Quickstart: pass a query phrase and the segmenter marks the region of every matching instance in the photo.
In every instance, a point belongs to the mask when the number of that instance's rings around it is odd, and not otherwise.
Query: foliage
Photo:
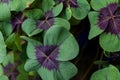
[[[87,40],[92,40],[99,37],[99,43],[101,50],[97,52],[103,52],[101,58],[101,55],[99,60],[94,63],[98,64],[100,70],[97,71],[92,74],[90,80],[120,80],[119,63],[120,59],[120,24],[119,26],[120,20],[120,11],[119,0],[0,0],[0,57],[0,80],[57,80],[69,80],[73,78],[80,71],[77,65],[77,59],[79,59],[83,51],[84,47],[79,40],[84,40],[83,42]],[[83,23],[85,19],[89,20],[90,25],[83,27],[89,27],[90,29],[87,35],[88,39],[84,37],[78,39],[78,35],[82,36],[82,34],[75,35],[80,32],[75,32],[74,29],[77,26],[81,27],[80,25],[85,23]],[[103,56],[108,59],[104,61]],[[86,35],[85,31],[82,32]]]

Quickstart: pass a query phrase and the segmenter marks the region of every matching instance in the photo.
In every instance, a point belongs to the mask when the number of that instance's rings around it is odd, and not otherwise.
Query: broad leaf
[[[120,80],[120,73],[118,69],[114,66],[110,65],[109,67],[99,70],[94,73],[92,74],[94,75],[92,75],[90,80]]]
[[[118,36],[115,35],[110,33],[103,33],[100,37],[100,44],[101,46],[105,51],[112,52],[120,51],[120,38],[119,40]]]
[[[55,3],[54,0],[43,0],[42,3],[42,9],[45,13],[46,12],[52,9]]]
[[[28,19],[24,21],[22,25],[22,29],[29,37],[37,34],[41,32],[42,30],[41,29],[37,29],[36,26],[36,22],[32,19]]]
[[[39,9],[29,9],[31,10],[27,10],[25,13],[26,16],[33,19],[39,19],[43,16],[43,12]]]
[[[0,80],[9,80],[7,76],[3,75],[0,75]]]
[[[108,3],[109,4],[114,3],[118,3],[118,0],[101,0],[103,1],[99,0],[91,0],[91,5],[93,9],[98,11],[99,10],[102,8],[106,7]]]
[[[77,69],[75,65],[69,62],[61,62],[59,66],[59,69],[63,79],[61,80],[70,80],[70,78],[71,78],[77,74]]]
[[[56,71],[54,70],[49,70],[43,67],[42,67],[37,70],[39,71],[37,71],[43,80],[56,80],[55,76],[54,76]]]
[[[1,9],[0,14],[0,21],[11,19],[10,18],[11,15],[10,10],[8,5],[4,3],[0,3],[0,11]]]
[[[70,30],[70,24],[67,20],[60,18],[55,18],[55,20],[54,25],[58,25],[56,26],[67,28],[65,29]]]
[[[63,8],[63,4],[61,3],[57,5],[53,8],[53,12],[54,16],[58,16],[61,12]]]
[[[80,20],[86,17],[90,9],[90,6],[88,2],[86,1],[88,0],[78,0],[78,3],[79,7],[75,8],[71,7],[72,14],[74,18]]]
[[[56,59],[63,61],[69,60],[75,58],[77,55],[79,51],[79,47],[75,39],[71,33],[65,29],[61,27],[51,27],[46,33],[44,37],[44,45],[58,45],[60,47],[59,50],[58,58]]]
[[[40,66],[40,65],[37,60],[29,59],[28,59],[25,64],[24,68],[26,71],[30,71],[37,70]]]

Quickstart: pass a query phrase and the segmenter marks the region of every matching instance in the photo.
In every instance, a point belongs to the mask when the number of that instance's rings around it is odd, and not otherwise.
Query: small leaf
[[[43,80],[56,80],[56,77],[53,75],[55,75],[54,71],[55,73],[55,70],[51,70],[51,71],[43,67],[42,67],[37,70],[37,71]]]
[[[15,44],[18,50],[21,51],[22,51],[22,48],[20,36],[21,35],[17,34],[15,36]]]
[[[7,55],[3,61],[3,66],[7,66],[9,63],[14,64],[14,56],[13,52],[8,53]]]
[[[19,11],[23,10],[23,6],[24,7],[21,0],[10,0],[10,1],[9,5],[11,10],[14,11]]]
[[[103,33],[100,37],[100,44],[102,48],[106,51],[111,52],[115,52],[120,51],[120,38],[119,40],[118,36],[115,35],[110,33]]]
[[[29,80],[28,75],[24,74],[19,74],[16,79],[17,80]]]
[[[3,75],[0,75],[0,80],[9,80],[7,76]]]
[[[2,24],[1,22],[2,26],[0,28],[3,33],[3,35],[7,36],[6,37],[10,35],[12,31],[12,25],[11,24],[7,22],[3,22]]]
[[[32,19],[28,19],[24,21],[22,25],[22,29],[29,37],[37,34],[41,32],[42,30],[41,29],[37,29],[36,26],[36,22]]]
[[[2,33],[0,31],[0,62],[1,64],[6,56],[6,47]]]
[[[90,22],[90,28],[89,37],[87,38],[91,39],[97,36],[103,32],[105,30],[100,29],[97,24],[98,22],[98,17],[99,13],[97,12],[90,12],[88,15]]]
[[[4,3],[0,3],[0,11],[1,9],[0,14],[0,21],[6,20],[10,19],[11,14],[9,9],[8,5]]]
[[[24,69],[27,71],[31,71],[36,70],[41,67],[40,66],[40,65],[37,60],[30,59],[28,60],[27,60],[24,66]]]
[[[43,16],[43,12],[39,9],[29,9],[31,10],[27,10],[25,13],[26,16],[33,19],[39,19]]]
[[[55,3],[54,0],[43,0],[42,3],[42,9],[45,13],[46,12],[52,9]]]
[[[62,75],[63,79],[61,80],[69,80],[74,76],[77,74],[77,69],[75,65],[69,62],[61,62],[59,66],[61,75]]]
[[[66,7],[68,8],[64,8],[66,9],[62,11],[60,15],[62,18],[69,20],[72,16],[72,12],[70,8],[71,7]]]
[[[90,80],[120,80],[120,74],[119,70],[115,67],[111,65],[109,67],[99,70],[93,73]]]
[[[63,8],[63,4],[61,3],[57,5],[53,8],[53,11],[54,17],[59,15],[61,12]]]
[[[17,48],[15,44],[15,38],[16,34],[14,33],[12,34],[7,38],[5,42],[7,46],[9,49],[13,49],[16,50]]]
[[[93,9],[97,11],[101,9],[102,8],[106,7],[108,3],[109,4],[114,3],[118,3],[118,0],[101,0],[103,1],[99,0],[91,0],[91,5]]]
[[[77,8],[71,8],[72,14],[75,19],[80,20],[86,17],[90,9],[90,6],[88,2],[86,1],[88,0],[78,0],[79,7]]]
[[[57,26],[67,28],[65,29],[70,30],[70,24],[67,20],[60,18],[55,18],[54,26],[57,25]]]
[[[36,54],[35,53],[35,46],[38,46],[43,44],[38,41],[33,39],[30,39],[30,38],[23,36],[21,36],[21,38],[27,41],[28,41],[27,49],[27,53],[28,57],[32,59],[36,59],[36,55],[35,57]]]

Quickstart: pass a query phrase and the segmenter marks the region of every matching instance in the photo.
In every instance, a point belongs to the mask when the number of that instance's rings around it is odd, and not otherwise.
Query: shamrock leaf
[[[91,28],[89,34],[89,39],[91,39],[99,35],[100,35],[100,44],[102,48],[106,51],[111,52],[119,51],[120,50],[119,46],[120,42],[119,37],[120,30],[119,25],[120,20],[119,19],[120,7],[118,5],[118,1],[116,0],[108,0],[110,1],[105,0],[101,1],[91,0],[91,4],[93,9],[97,11],[93,11],[89,13],[89,18],[91,26]],[[96,3],[99,3],[97,6]],[[116,47],[117,46],[119,47]]]
[[[90,9],[89,3],[85,0],[80,1],[82,0],[58,0],[59,3],[63,3],[63,5],[65,9],[63,9],[63,11],[61,15],[63,17],[69,20],[71,17],[72,15],[75,19],[80,20],[86,17]]]
[[[94,73],[92,74],[94,75],[92,75],[90,80],[119,80],[120,78],[120,72],[119,71],[115,66],[111,65],[109,67],[99,70]]]
[[[52,11],[47,11],[44,15],[44,19],[35,20],[33,19],[28,19],[24,21],[22,25],[22,29],[28,36],[32,36],[37,34],[44,30],[45,31],[49,29],[51,27],[55,27],[55,26],[59,27],[63,27],[67,29],[68,31],[70,29],[70,25],[68,21],[64,19],[60,18],[54,17],[54,15]]]
[[[35,44],[39,41],[35,41],[31,39],[27,38],[26,39],[28,42],[27,50],[27,54],[29,58],[29,61],[28,59],[25,65],[25,70],[29,71],[33,70],[37,70],[40,75],[41,76],[43,80],[46,80],[46,78],[50,80],[52,79],[53,80],[57,80],[59,78],[62,80],[67,80],[74,76],[76,74],[77,70],[76,67],[71,63],[67,61],[70,60],[76,57],[78,53],[79,49],[78,45],[72,34],[70,34],[70,32],[62,27],[52,27],[45,33],[44,38],[43,44]],[[70,68],[71,68],[71,69],[70,73],[65,73],[64,70],[64,68],[67,72]],[[30,65],[32,64],[32,65],[30,68],[29,65]],[[69,67],[69,68],[67,67],[68,65]],[[31,42],[32,41],[34,42]]]

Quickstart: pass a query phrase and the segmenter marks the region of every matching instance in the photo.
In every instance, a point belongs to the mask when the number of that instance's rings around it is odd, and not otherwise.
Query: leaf
[[[27,53],[28,57],[32,59],[36,59],[36,55],[35,57],[36,54],[35,53],[35,46],[41,45],[43,44],[38,41],[33,39],[31,39],[25,36],[21,36],[21,38],[27,41],[28,41],[27,49]]]
[[[24,10],[24,9],[29,7],[30,5],[30,3],[31,5],[34,0],[10,0],[10,4],[9,5],[12,11],[20,11]]]
[[[3,75],[0,75],[0,80],[9,80],[7,76]]]
[[[71,8],[72,14],[75,19],[80,20],[86,17],[90,9],[90,6],[88,2],[86,1],[88,0],[78,0],[79,7],[77,8]]]
[[[23,6],[24,7],[21,0],[10,0],[9,4],[11,12],[12,11],[19,11],[23,10]]]
[[[109,67],[99,70],[93,73],[90,80],[120,80],[120,75],[119,71],[115,66],[111,65]]]
[[[8,48],[11,49],[16,50],[17,48],[15,44],[15,38],[16,34],[14,33],[10,35],[9,36],[6,40],[5,42]]]
[[[100,44],[101,46],[105,51],[112,52],[120,51],[120,38],[119,40],[118,36],[115,35],[110,33],[103,33],[100,37],[99,41],[100,39]]]
[[[59,76],[61,74],[63,78],[62,80],[69,80],[74,76],[77,74],[77,69],[75,65],[69,62],[61,62],[59,66],[60,73]]]
[[[8,5],[4,3],[0,3],[0,11],[1,9],[0,14],[0,21],[2,21],[10,19],[11,14],[9,9]]]
[[[41,32],[43,30],[36,28],[36,22],[32,19],[28,19],[24,21],[22,25],[22,29],[29,37],[37,34]]]
[[[54,74],[55,70],[49,70],[43,67],[42,67],[37,70],[37,71],[39,75],[40,75],[43,80],[56,80],[55,75],[54,77],[55,73]]]
[[[4,33],[2,34],[6,36],[6,37],[10,35],[12,31],[12,25],[11,24],[7,22],[0,23],[3,25],[0,27],[2,32]]]
[[[28,78],[29,80],[28,75],[24,74],[19,74],[16,79],[17,80],[28,80]]]
[[[30,71],[37,70],[39,67],[40,69],[40,65],[37,60],[29,59],[28,59],[25,64],[24,67],[24,68],[26,71]]]
[[[21,51],[22,51],[22,48],[20,36],[21,35],[17,34],[15,36],[15,44],[18,50]]]
[[[14,56],[13,52],[9,52],[3,61],[3,66],[7,66],[9,63],[14,64]]]
[[[54,26],[57,25],[57,26],[67,28],[65,29],[70,30],[70,23],[66,20],[62,18],[55,18]]]
[[[53,0],[43,0],[42,3],[42,9],[45,13],[46,12],[52,9],[55,3]]]
[[[33,19],[37,19],[36,20],[41,18],[43,16],[43,12],[39,9],[29,9],[31,10],[27,10],[25,13],[26,16]]]
[[[99,0],[91,0],[91,5],[94,10],[98,11],[102,8],[106,7],[108,5],[106,4],[114,3],[118,3],[118,0],[101,0],[103,1]]]
[[[0,62],[1,64],[6,56],[6,47],[2,33],[0,31]]]
[[[66,7],[68,8],[64,8],[66,9],[62,11],[60,15],[60,17],[61,17],[68,20],[72,17],[72,12],[70,7]]]
[[[88,15],[90,22],[90,28],[89,37],[87,38],[91,39],[97,36],[103,32],[105,30],[100,29],[97,24],[98,22],[98,17],[99,13],[97,12],[91,11]]]
[[[53,8],[52,12],[53,10],[54,17],[59,15],[61,12],[63,8],[63,4],[61,3],[57,5]]]
[[[58,45],[59,47],[59,52],[57,60],[64,61],[70,60],[76,57],[79,51],[79,47],[77,42],[71,33],[62,27],[51,27],[46,33],[44,37],[44,45]]]

